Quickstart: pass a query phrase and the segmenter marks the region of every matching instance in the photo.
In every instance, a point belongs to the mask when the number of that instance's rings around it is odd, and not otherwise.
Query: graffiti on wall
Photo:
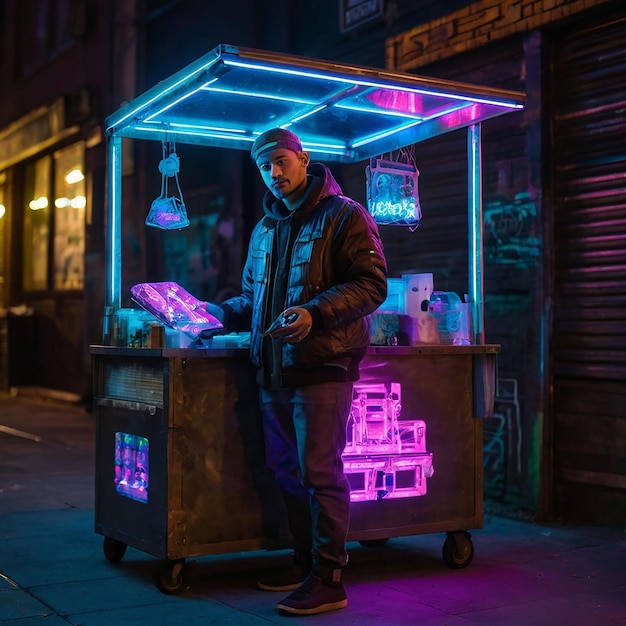
[[[495,398],[494,413],[492,417],[484,419],[483,442],[483,455],[484,485],[485,491],[489,496],[503,498],[507,493],[507,487],[512,483],[516,485],[521,476],[522,468],[521,448],[522,440],[521,419],[518,392],[518,383],[517,379],[499,378],[498,383],[498,392]]]
[[[534,188],[529,179],[528,159],[524,158],[497,162],[498,178],[495,187],[486,199],[483,211],[484,245],[485,261],[499,264],[513,264],[528,268],[534,266],[539,259],[540,247],[538,216],[538,191]]]

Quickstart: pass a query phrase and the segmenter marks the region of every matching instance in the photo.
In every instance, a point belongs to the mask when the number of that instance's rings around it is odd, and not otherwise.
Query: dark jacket
[[[369,213],[360,204],[340,194],[341,189],[326,166],[315,163],[309,167],[309,183],[301,206],[292,213],[268,191],[264,199],[265,215],[253,230],[242,278],[242,294],[223,303],[226,329],[232,330],[251,329],[250,359],[252,363],[263,370],[265,377],[260,382],[273,386],[291,386],[328,380],[355,380],[358,376],[358,365],[370,341],[367,316],[383,302],[387,293],[386,262],[377,226]],[[280,312],[291,306],[301,306],[311,313],[314,325],[309,335],[296,345],[261,337],[263,332]],[[276,281],[274,277],[282,275],[285,279]]]

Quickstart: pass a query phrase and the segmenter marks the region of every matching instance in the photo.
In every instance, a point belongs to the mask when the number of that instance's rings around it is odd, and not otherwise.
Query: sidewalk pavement
[[[288,557],[288,551],[239,553],[189,559],[185,566],[186,589],[179,595],[163,595],[156,586],[157,561],[151,556],[129,547],[121,563],[113,564],[104,558],[102,537],[93,531],[94,416],[82,406],[36,398],[0,395],[0,623],[13,625],[152,626],[208,624],[262,625],[294,623],[298,619],[311,623],[340,625],[501,626],[626,626],[626,529],[536,524],[486,514],[483,529],[471,531],[475,552],[474,560],[466,569],[449,570],[441,559],[444,533],[390,539],[385,546],[364,547],[357,543],[349,543],[350,563],[344,575],[349,604],[345,610],[309,617],[291,617],[278,614],[273,606],[283,595],[256,590],[258,577]]]

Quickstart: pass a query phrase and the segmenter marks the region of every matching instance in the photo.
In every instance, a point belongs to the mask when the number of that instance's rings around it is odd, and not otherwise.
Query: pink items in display
[[[175,282],[156,282],[135,284],[131,289],[132,298],[141,306],[156,317],[160,321],[169,327],[197,337],[205,331],[220,331],[223,327],[222,323],[215,317],[206,311],[206,303],[196,298]]]

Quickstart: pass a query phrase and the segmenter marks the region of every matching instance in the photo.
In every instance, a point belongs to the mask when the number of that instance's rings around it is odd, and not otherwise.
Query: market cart
[[[376,545],[393,537],[444,532],[443,560],[452,569],[469,565],[474,551],[469,530],[482,527],[482,420],[492,411],[495,389],[495,360],[500,347],[484,343],[482,277],[480,122],[524,107],[524,94],[222,45],[109,116],[106,122],[108,149],[107,259],[103,343],[92,347],[96,428],[96,491],[95,530],[104,536],[104,555],[114,563],[122,558],[128,545],[160,558],[158,585],[167,594],[181,591],[186,557],[288,547],[290,541],[278,491],[264,464],[263,439],[255,384],[244,337],[224,337],[184,344],[150,324],[150,348],[131,345],[121,303],[122,142],[125,138],[195,144],[248,151],[257,135],[272,126],[288,126],[301,137],[304,149],[324,160],[360,162],[453,130],[468,129],[469,300],[471,327],[469,345],[374,345],[369,347],[355,391],[344,461],[351,487],[352,507],[349,540]]]

